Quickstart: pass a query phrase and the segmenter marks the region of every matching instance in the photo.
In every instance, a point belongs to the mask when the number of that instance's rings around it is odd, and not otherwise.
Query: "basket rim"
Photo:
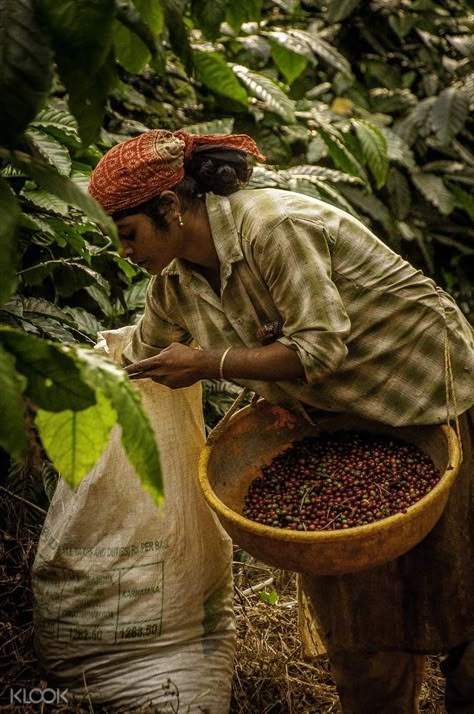
[[[216,494],[208,479],[208,466],[215,444],[206,444],[199,455],[198,464],[198,480],[205,499],[210,507],[219,515],[224,517],[234,525],[247,531],[251,531],[255,534],[283,542],[314,543],[336,542],[349,537],[362,540],[379,532],[390,530],[416,519],[423,510],[440,498],[442,494],[450,489],[457,475],[461,461],[461,454],[456,433],[450,425],[445,424],[429,425],[439,428],[446,441],[450,457],[449,466],[441,476],[437,484],[424,496],[407,509],[406,513],[398,513],[365,525],[328,531],[319,530],[309,531],[298,531],[270,526],[258,523],[239,514],[227,506]],[[234,414],[229,423],[244,416],[252,406],[246,406]]]

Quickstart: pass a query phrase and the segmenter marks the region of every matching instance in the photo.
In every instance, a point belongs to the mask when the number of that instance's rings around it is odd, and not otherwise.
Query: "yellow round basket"
[[[234,542],[258,560],[278,568],[316,575],[335,575],[370,569],[396,558],[411,549],[429,533],[441,515],[460,466],[460,452],[458,440],[453,429],[447,426],[392,427],[350,416],[330,416],[316,421],[314,426],[303,418],[261,400],[254,406],[245,407],[232,416],[216,439],[204,447],[199,460],[199,480],[205,498]],[[357,430],[399,438],[415,445],[430,457],[442,475],[436,486],[425,496],[406,511],[366,525],[336,531],[292,531],[259,524],[242,516],[244,500],[251,482],[259,475],[262,466],[269,464],[276,455],[287,448],[296,440],[326,432],[336,432],[342,430]]]

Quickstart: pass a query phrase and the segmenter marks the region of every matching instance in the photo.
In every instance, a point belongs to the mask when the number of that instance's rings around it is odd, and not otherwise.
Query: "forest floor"
[[[272,569],[236,551],[237,557],[234,564],[235,602],[238,635],[230,714],[339,714],[341,710],[326,655],[310,656],[303,651],[298,626],[298,605],[295,576],[289,572]],[[0,712],[23,714],[34,711],[33,706],[8,705],[10,688],[31,688],[48,686],[38,664],[33,647],[32,601],[30,575],[40,529],[40,521],[26,504],[19,508],[1,494],[0,510],[3,516],[0,528]],[[444,714],[443,697],[443,683],[436,658],[429,658],[419,709],[424,714]],[[104,714],[111,709],[88,705],[84,707],[38,707],[38,712],[84,714],[94,712]]]

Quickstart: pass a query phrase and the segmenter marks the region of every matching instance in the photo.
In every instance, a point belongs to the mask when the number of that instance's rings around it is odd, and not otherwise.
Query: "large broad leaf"
[[[114,27],[114,46],[117,58],[121,65],[130,72],[135,73],[141,70],[152,57],[156,56],[157,48],[157,39],[163,30],[164,24],[164,14],[160,2],[147,0],[134,0],[134,4],[129,0],[119,0],[118,20]]]
[[[226,12],[226,7],[229,0],[191,0],[191,14],[196,25],[208,39],[215,40],[218,36],[221,23],[225,20]]]
[[[380,127],[379,130],[385,138],[387,150],[387,154],[390,161],[396,162],[410,169],[415,168],[416,164],[413,153],[409,145],[399,136],[393,131],[385,127]]]
[[[368,216],[381,224],[385,229],[389,235],[393,235],[395,231],[394,223],[389,211],[382,201],[372,194],[369,195],[361,190],[348,186],[341,186],[341,192],[349,201],[360,209],[364,213]]]
[[[37,184],[63,201],[80,209],[117,243],[117,231],[113,221],[93,198],[80,189],[72,180],[59,174],[44,164],[39,163],[29,156],[20,152],[14,152],[11,157],[13,163],[28,172]]]
[[[468,116],[469,112],[469,100],[465,92],[454,87],[449,87],[441,92],[434,103],[432,109],[431,119],[432,125],[438,139],[443,146],[449,144],[456,135],[463,127]]]
[[[455,201],[453,196],[449,191],[441,178],[435,174],[418,172],[412,172],[411,177],[415,185],[428,201],[432,203],[444,215],[449,215],[455,207]]]
[[[456,202],[456,206],[464,210],[470,216],[471,220],[474,220],[474,201],[473,194],[466,191],[455,185],[451,184],[449,189],[454,196]]]
[[[327,202],[341,209],[358,218],[361,218],[354,209],[350,202],[349,203],[341,192],[327,182],[319,179],[315,178],[309,184],[306,176],[304,181],[300,179],[296,179],[297,186],[294,190],[301,190],[305,193],[311,193],[307,191],[308,184],[317,191],[316,197],[320,197]],[[306,188],[303,187],[306,183]],[[291,179],[290,184],[293,183]]]
[[[303,54],[292,50],[290,45],[284,40],[285,33],[279,32],[269,33],[269,41],[272,48],[272,58],[288,84],[291,85],[296,78],[300,76],[307,66],[308,60]],[[286,39],[292,39],[290,35],[286,35]]]
[[[38,0],[38,4],[53,41],[58,70],[69,94],[69,107],[78,122],[81,139],[87,145],[98,138],[105,110],[105,105],[116,75],[114,59],[111,53],[113,24],[116,13],[115,0],[60,0]]]
[[[66,314],[71,318],[77,331],[83,338],[82,342],[88,342],[88,338],[92,338],[94,344],[97,340],[97,336],[98,332],[104,329],[104,325],[92,314],[83,308],[75,307],[67,307],[64,309]],[[142,311],[144,307],[144,301],[141,307]]]
[[[232,133],[234,124],[234,118],[227,118],[225,119],[217,119],[207,122],[203,122],[190,125],[184,125],[183,129],[189,133],[198,134],[211,134],[215,133],[228,134]]]
[[[328,24],[331,24],[339,22],[350,16],[356,7],[360,4],[361,0],[329,0],[326,4]]]
[[[421,128],[425,130],[430,118],[432,107],[435,101],[435,97],[429,97],[419,102],[409,113],[409,114],[394,126],[395,133],[403,139],[410,147],[415,141]]]
[[[104,64],[109,54],[112,41],[112,28],[116,13],[115,0],[37,0],[38,7],[53,40],[53,44],[60,71],[64,62],[68,68],[75,63],[85,74],[89,73],[93,75],[99,66]]]
[[[288,34],[299,40],[307,43],[314,53],[314,54],[341,73],[348,79],[353,80],[353,76],[350,65],[347,59],[331,45],[319,36],[300,30],[296,30],[290,29]]]
[[[226,20],[233,29],[237,32],[239,31],[242,24],[253,20],[258,21],[261,17],[261,12],[262,0],[238,0],[238,2],[229,2],[226,12]]]
[[[291,178],[302,179],[311,181],[316,178],[318,182],[323,181],[340,182],[356,184],[364,184],[361,178],[353,176],[341,171],[322,166],[302,165],[300,166],[295,166],[280,172],[280,174],[287,178]]]
[[[367,177],[364,169],[356,158],[349,150],[342,139],[341,134],[327,124],[324,127],[320,126],[318,131],[327,146],[330,157],[338,168],[351,175],[357,176],[365,182],[367,182]]]
[[[26,396],[32,400],[35,405],[49,411],[61,411],[66,409],[81,410],[95,404],[94,392],[83,380],[72,353],[70,349],[7,327],[0,326],[0,344],[16,358],[16,370],[27,378]]]
[[[16,198],[10,189],[8,183],[2,178],[0,178],[0,242],[1,246],[0,251],[0,304],[4,303],[15,290],[17,282],[16,270],[17,266],[17,252],[16,233],[20,217],[20,208]]]
[[[188,74],[192,74],[193,68],[192,50],[190,45],[187,26],[184,22],[184,12],[187,4],[187,0],[161,0],[165,16],[165,23],[168,31],[171,47],[175,53],[182,61]]]
[[[117,415],[109,401],[101,392],[96,391],[96,404],[84,410],[76,412],[68,410],[55,413],[43,410],[38,410],[35,421],[39,431],[42,443],[48,455],[58,472],[73,488],[77,487],[83,477],[88,473],[98,460],[107,443],[112,428],[117,420]]]
[[[193,59],[198,80],[214,92],[223,96],[230,98],[246,107],[248,104],[248,98],[247,93],[242,85],[237,79],[234,73],[221,56],[215,52],[207,52],[195,50],[193,54]]]
[[[42,129],[69,146],[76,148],[80,147],[80,141],[76,119],[68,112],[57,107],[47,106],[36,115],[30,126]]]
[[[108,98],[116,82],[116,66],[112,52],[106,62],[97,69],[93,75],[86,72],[77,64],[71,64],[63,66],[62,78],[69,92],[69,106],[78,123],[80,136],[84,144],[88,145],[99,138]]]
[[[0,447],[14,458],[19,458],[26,447],[26,441],[24,417],[25,406],[22,395],[27,381],[15,370],[15,358],[0,346],[0,411],[3,416],[0,422]]]
[[[93,270],[88,266],[78,262],[71,260],[67,262],[63,259],[57,259],[37,264],[22,271],[21,276],[29,286],[41,285],[47,276],[54,274],[54,286],[57,293],[63,297],[69,297],[82,288],[95,284],[101,286],[105,291],[110,289],[108,284],[99,273]]]
[[[27,138],[43,160],[51,164],[61,175],[69,176],[71,171],[71,158],[68,149],[62,143],[40,129],[30,127],[26,133]]]
[[[68,204],[63,201],[53,194],[42,190],[29,183],[21,191],[20,195],[27,200],[30,204],[50,213],[53,213],[59,216],[66,217],[69,212]]]
[[[163,482],[160,461],[155,436],[147,416],[143,410],[139,395],[132,386],[130,381],[123,370],[116,365],[101,358],[92,350],[78,349],[77,354],[80,360],[82,374],[87,383],[102,391],[105,396],[110,402],[117,414],[118,421],[122,428],[122,442],[131,463],[135,468],[141,479],[145,489],[150,493],[158,504],[163,500]]]
[[[38,23],[35,13],[33,0],[0,0],[0,93],[2,107],[0,113],[0,135],[2,144],[12,146],[38,111],[46,97],[51,83],[51,54],[48,37]]]
[[[411,202],[411,191],[407,180],[402,172],[392,167],[389,172],[387,180],[387,188],[389,195],[389,201],[393,212],[397,219],[403,221],[410,212]]]
[[[295,123],[294,106],[294,102],[290,100],[278,85],[267,77],[252,71],[241,65],[233,65],[232,69],[241,82],[245,85],[251,94],[259,99],[264,105],[267,110],[275,113],[280,116],[288,123]]]
[[[378,128],[366,121],[362,120],[352,120],[352,123],[355,128],[356,134],[360,142],[365,160],[371,172],[375,179],[377,188],[381,188],[385,183],[389,165],[387,153],[387,147],[385,139],[383,135]]]

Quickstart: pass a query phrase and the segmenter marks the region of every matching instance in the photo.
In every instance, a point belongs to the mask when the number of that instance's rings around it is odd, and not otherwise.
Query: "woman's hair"
[[[244,187],[248,182],[252,174],[252,170],[246,153],[237,149],[215,146],[197,146],[184,165],[185,175],[181,181],[171,189],[177,193],[181,200],[184,209],[202,200],[203,196],[209,192],[224,196],[229,195]],[[150,217],[158,228],[166,228],[166,222],[163,209],[168,201],[159,195],[139,205],[119,211],[113,215],[114,220],[141,212]]]

